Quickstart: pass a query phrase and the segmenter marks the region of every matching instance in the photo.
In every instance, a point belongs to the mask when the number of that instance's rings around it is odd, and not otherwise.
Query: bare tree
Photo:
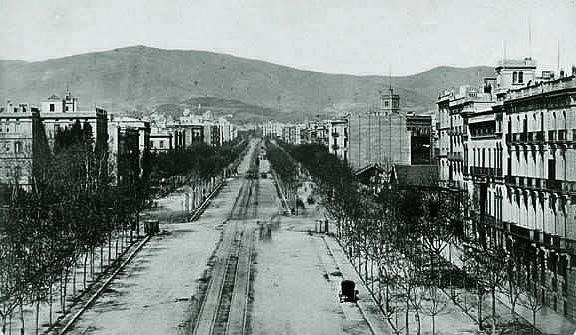
[[[544,289],[538,289],[535,283],[531,291],[524,295],[523,294],[523,299],[520,300],[521,304],[530,310],[532,315],[532,335],[536,335],[536,329],[537,313],[542,309],[543,305],[542,300],[544,296]]]
[[[431,302],[425,307],[427,313],[432,319],[431,334],[435,335],[436,327],[436,318],[446,307],[448,303],[448,300],[443,292],[435,285],[431,285],[426,288],[425,294],[425,298]]]

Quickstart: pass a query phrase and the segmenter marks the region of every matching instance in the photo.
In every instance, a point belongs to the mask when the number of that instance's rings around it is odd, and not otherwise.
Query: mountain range
[[[0,101],[26,102],[36,104],[54,93],[61,95],[68,87],[74,95],[79,96],[81,107],[96,104],[113,113],[132,114],[146,114],[154,111],[178,113],[186,108],[193,109],[200,104],[204,109],[211,108],[218,114],[227,114],[240,121],[255,120],[263,117],[285,120],[295,120],[340,112],[353,104],[371,104],[376,101],[378,92],[387,90],[391,84],[401,98],[401,108],[412,111],[423,112],[435,109],[435,102],[440,90],[468,84],[477,86],[485,76],[493,76],[494,68],[485,66],[459,68],[443,66],[415,75],[392,77],[377,75],[366,76],[324,73],[300,70],[267,62],[211,52],[187,50],[166,50],[141,46],[137,46],[106,51],[89,53],[42,61],[30,62],[10,60],[0,61]]]

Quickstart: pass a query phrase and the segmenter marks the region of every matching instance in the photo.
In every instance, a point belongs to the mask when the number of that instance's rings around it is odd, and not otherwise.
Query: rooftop
[[[498,61],[496,68],[497,69],[501,68],[514,67],[529,67],[536,68],[537,66],[537,62],[529,57],[520,60],[516,59],[506,59]]]
[[[507,101],[542,94],[549,93],[566,89],[576,89],[576,76],[571,76],[567,77],[561,78],[555,80],[547,81],[540,82],[536,84],[509,91],[504,99]]]

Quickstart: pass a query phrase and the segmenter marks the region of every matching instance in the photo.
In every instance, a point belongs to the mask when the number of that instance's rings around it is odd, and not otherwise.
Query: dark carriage
[[[358,296],[358,290],[355,289],[355,282],[350,280],[343,280],[341,283],[341,290],[339,295],[340,301],[341,302],[353,302],[355,303],[358,299],[357,294]]]

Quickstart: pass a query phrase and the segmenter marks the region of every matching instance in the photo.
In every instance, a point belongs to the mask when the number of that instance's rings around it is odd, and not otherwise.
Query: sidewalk
[[[356,271],[346,256],[338,243],[333,237],[327,236],[323,236],[323,238],[334,259],[342,273],[342,280],[348,279],[355,282],[359,291],[357,304],[361,312],[366,319],[371,328],[375,334],[394,334],[393,330],[384,316],[376,302],[371,297],[368,290],[364,285]]]
[[[571,335],[575,333],[576,329],[576,324],[559,314],[549,307],[543,306],[541,310],[536,313],[536,328],[541,333],[545,335]],[[497,300],[497,310],[502,319],[512,320],[513,318],[507,298],[503,293],[497,292],[496,296]],[[449,248],[446,248],[443,253],[444,258],[451,261],[454,265],[460,268],[462,267],[461,256],[464,252],[458,247],[450,244]],[[517,315],[527,323],[531,324],[532,316],[531,310],[517,303],[515,310]],[[483,305],[483,309],[484,315],[488,316],[491,311],[491,297],[487,296]],[[467,296],[474,296],[468,291]],[[476,313],[475,308],[472,313]],[[464,292],[459,293],[464,294]]]

